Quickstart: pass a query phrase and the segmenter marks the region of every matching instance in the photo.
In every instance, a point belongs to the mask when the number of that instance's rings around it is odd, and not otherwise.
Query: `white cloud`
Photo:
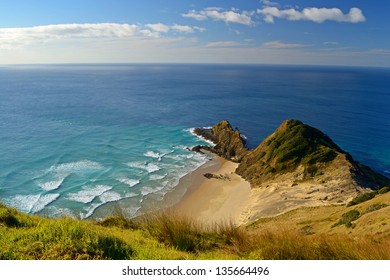
[[[269,0],[260,0],[261,3],[266,6],[277,6],[280,5],[276,2],[273,2]]]
[[[161,23],[158,23],[154,24],[146,24],[145,26],[155,32],[161,33],[165,33],[169,32],[170,28],[169,26]]]
[[[269,48],[279,49],[294,48],[303,47],[306,45],[298,44],[285,43],[280,41],[271,41],[263,44],[264,47]]]
[[[195,31],[204,32],[205,30],[205,28],[203,28],[196,26],[191,27],[191,26],[186,25],[182,25],[174,24],[175,25],[171,26],[171,29],[177,32],[184,33],[194,33]]]
[[[294,9],[286,9],[282,10],[276,7],[266,7],[262,9],[258,9],[258,13],[264,15],[264,21],[268,23],[273,23],[275,18],[281,18],[286,19],[292,21],[304,20],[311,21],[318,23],[322,23],[326,21],[346,22],[353,23],[364,22],[366,19],[362,11],[358,8],[351,8],[348,14],[344,14],[340,9],[336,8],[305,8],[301,11]]]
[[[206,45],[206,47],[214,48],[233,47],[239,46],[242,45],[238,42],[232,41],[221,41],[217,42],[211,42]]]
[[[196,11],[196,10],[192,10],[185,14],[182,14],[183,18],[184,17],[192,18],[199,21],[207,20],[209,18],[204,14]]]
[[[365,52],[361,52],[362,54],[375,55],[383,55],[389,57],[390,55],[390,49],[373,49],[369,50]]]
[[[245,11],[241,12],[236,9],[232,9],[228,11],[222,9],[217,7],[210,7],[200,11],[192,10],[185,14],[182,14],[183,17],[187,17],[202,21],[207,19],[211,19],[217,21],[222,21],[226,23],[233,23],[247,25],[253,25],[252,16],[255,12],[247,12]]]
[[[163,32],[165,34],[171,31],[182,33],[187,33],[202,32],[206,29],[197,26],[191,27],[192,26],[177,25],[169,26],[161,23],[153,24],[147,24],[144,26],[133,24],[101,23],[93,24],[65,24],[49,25],[19,28],[0,28],[0,49],[16,49],[33,44],[46,44],[52,42],[67,40],[100,40],[106,38],[114,39],[135,37],[142,38],[159,38]]]
[[[326,41],[328,42],[323,42],[324,45],[337,45],[340,43],[332,41]]]
[[[74,38],[78,39],[87,38],[119,38],[135,36],[140,33],[140,27],[136,25],[109,23],[100,23],[96,24],[64,24],[40,26],[21,28],[0,28],[0,49],[6,49],[19,48],[25,45],[36,43],[46,43],[52,40],[70,39]]]

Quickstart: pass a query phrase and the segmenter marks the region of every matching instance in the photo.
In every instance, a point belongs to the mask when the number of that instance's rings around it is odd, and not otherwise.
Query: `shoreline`
[[[221,163],[218,157],[211,153],[210,152],[211,158],[207,162],[181,177],[176,185],[163,195],[162,199],[158,199],[152,194],[148,195],[143,199],[142,204],[136,213],[136,216],[140,216],[162,210],[171,208],[178,204],[187,194],[192,192],[202,181],[204,173],[209,173],[217,171],[220,167]]]
[[[208,225],[227,223],[232,223],[238,226],[244,224],[245,218],[243,215],[245,208],[250,199],[251,189],[250,183],[246,181],[234,172],[238,164],[227,160],[212,153],[215,164],[208,167],[201,167],[183,177],[177,188],[185,185],[187,189],[183,197],[174,205],[170,208],[179,213],[196,220],[203,224]],[[203,174],[208,173],[214,174],[217,178],[206,178]]]

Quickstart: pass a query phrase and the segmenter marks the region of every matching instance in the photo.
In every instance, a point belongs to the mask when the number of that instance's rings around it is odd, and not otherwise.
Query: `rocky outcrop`
[[[238,130],[234,130],[228,121],[224,120],[210,128],[196,128],[194,131],[196,134],[208,140],[213,142],[215,146],[211,148],[210,147],[198,146],[192,149],[199,152],[202,148],[212,151],[220,156],[235,162],[240,162],[246,154],[247,154],[248,150],[245,146],[245,141]]]

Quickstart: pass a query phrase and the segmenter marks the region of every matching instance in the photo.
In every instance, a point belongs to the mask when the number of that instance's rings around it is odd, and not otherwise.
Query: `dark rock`
[[[228,121],[224,120],[214,126],[210,129],[206,128],[195,128],[194,133],[216,144],[213,148],[208,148],[208,150],[213,152],[224,158],[231,160],[235,162],[240,162],[247,152],[248,150],[245,146],[245,139],[243,138],[238,130],[234,130]]]
[[[208,128],[195,128],[194,131],[195,134],[202,137],[207,140],[210,141],[214,142],[214,138],[212,134],[212,129]]]
[[[214,179],[226,181],[230,181],[230,177],[228,175],[224,174],[218,175],[210,173],[206,173],[202,175],[208,179]]]

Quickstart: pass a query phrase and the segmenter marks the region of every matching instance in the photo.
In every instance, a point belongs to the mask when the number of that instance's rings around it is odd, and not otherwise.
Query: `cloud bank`
[[[37,26],[22,28],[0,28],[0,49],[15,49],[20,48],[26,45],[35,44],[45,44],[52,41],[80,39],[123,38],[137,37],[141,38],[158,38],[162,35],[171,31],[177,33],[187,33],[202,32],[206,29],[195,26],[181,25],[177,24],[170,26],[161,23],[141,25],[133,24],[101,23],[93,24],[64,24]]]
[[[304,47],[305,45],[300,44],[296,44],[286,43],[279,41],[270,41],[272,42],[267,42],[263,44],[264,47],[269,48],[278,49],[282,49],[295,48]]]
[[[361,9],[355,7],[350,9],[348,13],[344,14],[339,8],[326,8],[308,7],[300,11],[294,8],[284,9],[277,8],[278,4],[274,2],[264,0],[260,2],[264,4],[262,9],[257,9],[257,11],[240,11],[234,8],[227,10],[217,7],[210,7],[199,11],[193,10],[181,15],[184,17],[191,18],[200,21],[202,21],[210,19],[216,21],[222,21],[227,24],[232,23],[250,26],[256,25],[255,18],[256,14],[263,16],[263,20],[268,23],[274,23],[275,18],[285,19],[291,21],[311,21],[317,23],[322,23],[328,21],[332,21],[350,23],[357,23],[367,21]]]
[[[192,10],[187,13],[181,15],[184,17],[191,18],[200,21],[211,19],[217,21],[222,21],[227,24],[232,23],[245,25],[249,26],[255,24],[252,20],[252,16],[255,12],[247,12],[245,11],[241,12],[236,9],[229,10],[225,10],[221,8],[214,7],[210,7],[200,11]]]
[[[348,14],[344,14],[340,9],[336,8],[305,8],[301,11],[294,9],[286,9],[282,10],[276,7],[264,7],[266,8],[256,10],[258,14],[262,14],[264,17],[264,21],[268,23],[274,23],[274,18],[278,18],[285,19],[291,21],[298,21],[302,20],[311,21],[318,23],[322,23],[326,21],[331,21],[353,23],[357,23],[367,21],[362,11],[358,8],[351,8]]]

